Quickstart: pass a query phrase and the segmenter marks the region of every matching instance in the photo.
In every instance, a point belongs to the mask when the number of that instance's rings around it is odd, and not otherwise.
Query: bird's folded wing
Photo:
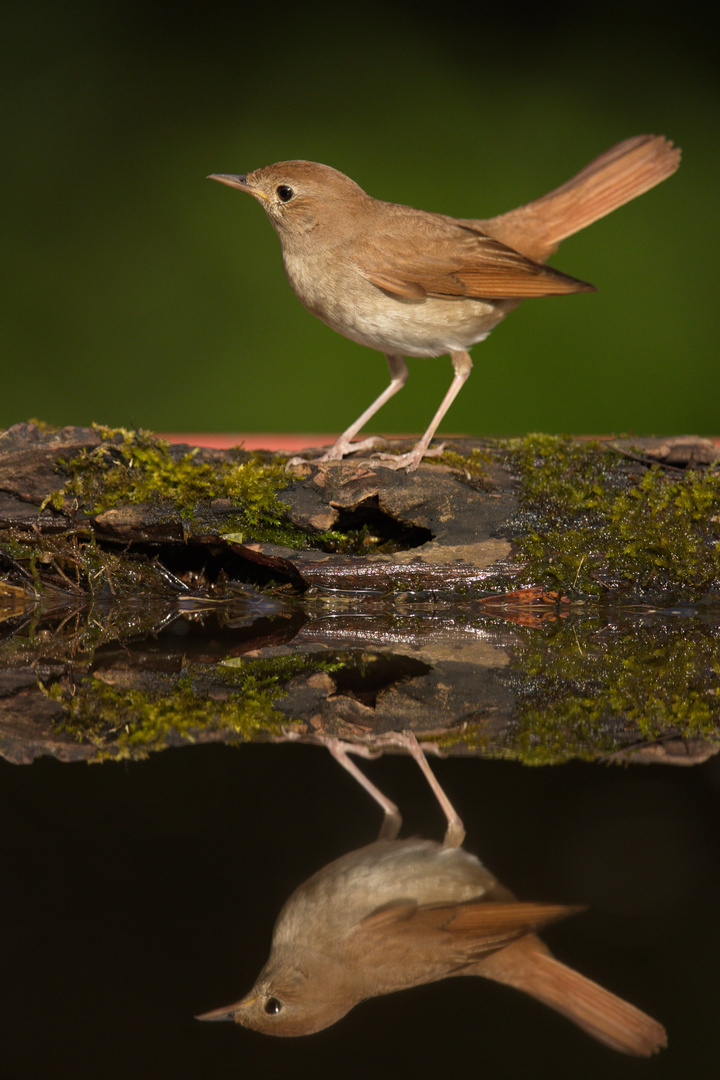
[[[359,939],[382,941],[384,949],[391,953],[398,948],[408,949],[413,947],[438,949],[450,963],[465,964],[558,920],[580,911],[581,907],[545,903],[499,902],[474,901],[455,904],[415,905],[410,900],[382,906],[360,922],[355,931]]]
[[[528,258],[506,245],[467,225],[457,225],[448,219],[430,217],[429,221],[421,219],[411,230],[407,221],[404,229],[355,240],[348,255],[362,275],[379,288],[402,299],[422,300],[428,297],[452,298],[461,297],[484,299],[535,297],[593,290],[592,286]]]

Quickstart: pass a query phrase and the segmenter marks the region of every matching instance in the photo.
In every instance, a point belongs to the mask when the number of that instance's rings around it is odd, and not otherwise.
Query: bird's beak
[[[257,994],[253,997],[247,997],[240,1000],[229,1006],[221,1007],[215,1010],[194,1017],[201,1021],[212,1021],[235,1020],[237,1011],[257,1000]]]
[[[210,174],[207,178],[220,182],[228,186],[233,187],[251,194],[257,198],[268,200],[268,196],[261,192],[257,189],[247,184],[247,178],[246,174],[242,175],[222,174]]]
[[[203,1021],[215,1021],[234,1020],[236,1011],[240,1003],[239,1002],[230,1006],[222,1007],[217,1009],[194,1017],[198,1020]]]

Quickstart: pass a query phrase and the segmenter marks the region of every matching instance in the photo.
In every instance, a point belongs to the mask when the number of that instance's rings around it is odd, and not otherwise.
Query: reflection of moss
[[[565,593],[592,595],[612,586],[631,590],[636,594],[667,593],[697,598],[720,586],[720,474],[709,470],[669,474],[655,465],[644,470],[634,466],[635,476],[630,475],[626,460],[619,454],[596,443],[580,443],[551,436],[533,435],[507,443],[511,460],[520,469],[525,520],[518,544],[526,565],[525,580],[546,584]]]
[[[98,746],[97,760],[112,758],[142,758],[173,743],[193,742],[200,733],[219,731],[236,733],[243,741],[264,733],[280,735],[282,726],[291,722],[274,704],[286,695],[285,686],[292,677],[322,670],[333,670],[338,665],[327,659],[288,656],[267,660],[248,660],[239,665],[212,667],[214,696],[208,696],[208,668],[200,665],[189,666],[181,679],[171,681],[156,676],[151,689],[121,688],[89,676],[70,691],[57,682],[48,690],[49,696],[62,703],[65,716],[62,729]],[[216,693],[218,677],[227,685],[227,696],[219,698]]]
[[[630,623],[619,630],[591,619],[584,623],[564,623],[558,631],[549,635],[527,630],[518,632],[523,643],[516,650],[517,666],[512,675],[518,701],[518,720],[500,749],[501,756],[519,757],[526,764],[551,764],[577,757],[591,759],[623,748],[640,738],[652,741],[662,736],[720,738],[720,633],[698,624],[681,632],[664,624],[641,626]]]
[[[417,733],[418,740],[422,746],[426,742],[439,748],[442,755],[452,753],[453,749],[462,745],[468,749],[479,748],[485,745],[484,727],[483,720],[469,722],[465,722],[459,726],[448,728],[442,731]],[[493,756],[491,751],[487,756]]]

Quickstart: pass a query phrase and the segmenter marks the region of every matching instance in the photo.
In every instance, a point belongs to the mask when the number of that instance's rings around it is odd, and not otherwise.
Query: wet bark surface
[[[694,763],[716,753],[720,737],[719,618],[712,584],[705,592],[629,600],[627,591],[614,594],[602,567],[590,581],[605,590],[596,595],[529,579],[522,543],[539,530],[537,511],[528,508],[516,462],[503,447],[458,440],[448,461],[423,465],[411,475],[362,462],[300,464],[276,483],[285,534],[300,546],[260,537],[237,517],[246,511],[228,496],[181,503],[168,492],[100,508],[71,490],[72,460],[100,454],[103,470],[134,470],[128,435],[75,427],[51,432],[26,423],[3,433],[0,449],[0,754],[19,764],[47,754],[65,761],[144,756],[167,746],[220,741],[317,741],[336,736],[358,745],[394,750],[387,740],[396,731],[415,729],[432,752],[513,758],[535,764],[572,759]],[[621,493],[638,489],[657,460],[670,477],[711,469],[718,451],[706,440],[655,440],[614,443],[609,483]],[[173,468],[265,467],[273,456],[169,446],[161,452]],[[583,510],[584,541],[590,545],[594,518]],[[695,548],[715,543],[710,526]],[[579,579],[571,564],[565,581]]]
[[[293,547],[259,538],[250,527],[239,534],[233,526],[243,508],[227,498],[206,499],[191,507],[178,505],[171,488],[146,502],[124,502],[97,510],[62,489],[67,479],[67,462],[97,451],[105,443],[110,449],[101,467],[106,470],[133,467],[120,437],[102,436],[97,429],[77,428],[43,431],[35,424],[18,424],[0,437],[0,541],[29,535],[38,548],[37,572],[57,562],[52,551],[41,552],[42,537],[91,536],[101,547],[126,558],[134,570],[144,555],[182,579],[205,560],[224,567],[228,577],[252,579],[254,569],[285,581],[300,591],[313,587],[380,593],[389,589],[461,595],[495,592],[508,587],[523,565],[517,544],[539,527],[535,516],[523,513],[519,474],[505,447],[472,440],[452,441],[452,464],[427,462],[411,475],[353,459],[340,463],[311,462],[295,467],[277,493],[284,520],[298,542]],[[613,440],[614,490],[631,490],[655,462],[676,473],[716,462],[719,450],[708,440],[689,438]],[[168,459],[178,462],[190,455],[195,466],[284,460],[242,451],[168,446]],[[365,529],[364,550],[335,552],[323,536],[329,529],[356,536]],[[15,570],[10,544],[1,544],[5,571]],[[116,581],[114,595],[133,596],[132,576],[126,586]],[[24,580],[6,576],[8,585],[23,586]],[[166,595],[169,590],[156,581],[154,590]],[[63,590],[63,581],[48,582]]]

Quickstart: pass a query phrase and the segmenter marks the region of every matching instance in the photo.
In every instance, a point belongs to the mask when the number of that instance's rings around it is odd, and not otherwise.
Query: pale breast
[[[447,299],[431,297],[421,300],[403,299],[390,294],[370,283],[340,255],[333,261],[326,252],[320,257],[304,254],[300,259],[284,251],[284,265],[287,277],[297,297],[309,311],[339,333],[360,344],[391,354],[421,357],[431,357],[469,348],[484,338],[519,301],[513,300],[481,300],[456,297]]]

